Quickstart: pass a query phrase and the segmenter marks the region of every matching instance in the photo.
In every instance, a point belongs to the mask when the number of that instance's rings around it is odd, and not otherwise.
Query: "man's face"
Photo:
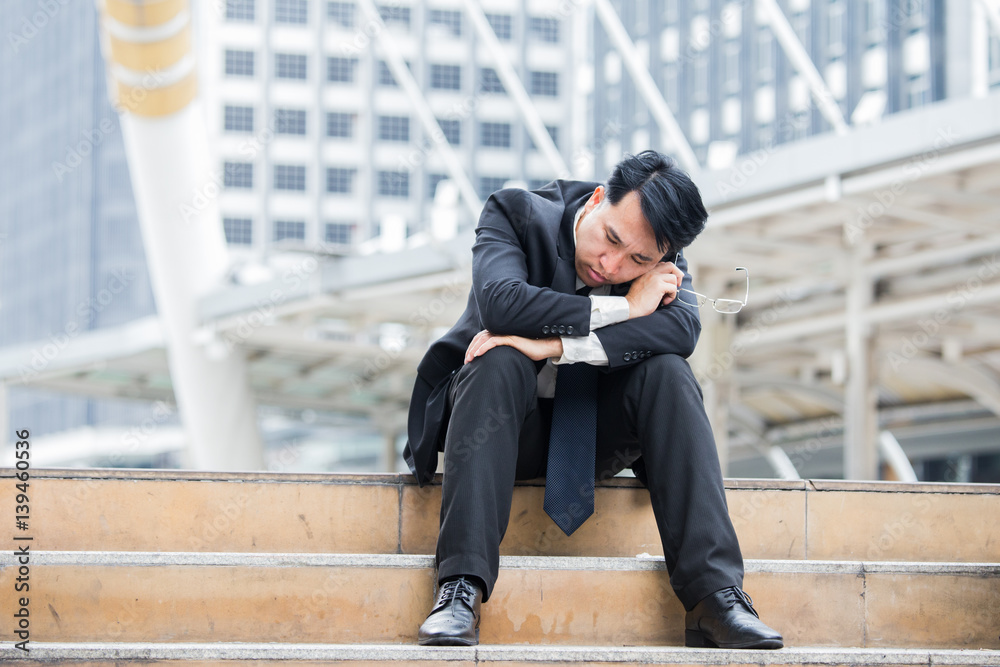
[[[653,268],[664,254],[658,250],[653,231],[642,213],[638,192],[629,192],[616,206],[607,201],[604,187],[599,185],[586,204],[576,230],[575,268],[577,274],[587,286],[596,287],[606,284],[619,284],[633,280]]]

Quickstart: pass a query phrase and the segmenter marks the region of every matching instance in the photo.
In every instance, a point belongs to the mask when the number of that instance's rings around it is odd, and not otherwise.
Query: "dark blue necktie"
[[[558,367],[548,454],[544,503],[544,510],[567,535],[571,535],[594,511],[594,487],[595,473],[598,369],[594,365],[580,362]],[[584,286],[577,294],[586,295],[591,289]]]

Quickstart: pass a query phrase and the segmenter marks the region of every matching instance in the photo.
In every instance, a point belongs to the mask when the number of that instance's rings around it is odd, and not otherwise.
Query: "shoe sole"
[[[479,644],[479,630],[477,627],[475,639],[468,639],[460,637],[453,637],[447,636],[423,638],[418,639],[418,644],[425,646],[474,646]]]
[[[780,639],[769,639],[736,643],[719,644],[709,639],[707,635],[699,631],[685,630],[685,646],[693,648],[749,649],[762,649],[773,650],[783,648],[783,641]]]

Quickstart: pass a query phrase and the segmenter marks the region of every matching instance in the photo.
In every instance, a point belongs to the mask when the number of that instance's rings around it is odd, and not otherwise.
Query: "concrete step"
[[[116,470],[32,470],[30,531],[47,550],[78,550],[433,554],[440,506],[440,484],[418,488],[409,475],[383,474],[355,475]],[[1000,485],[911,484],[875,482],[745,480],[726,480],[728,503],[746,558],[780,559],[975,562],[1000,562]],[[663,555],[646,491],[633,479],[614,479],[602,484],[596,492],[596,514],[568,539],[542,511],[543,482],[519,483],[515,491],[509,530],[502,546],[504,555],[602,556],[628,557],[643,553]],[[13,508],[16,490],[13,484],[0,485],[0,503]],[[9,467],[0,474],[12,477]]]
[[[30,602],[31,636],[40,641],[363,643],[412,644],[433,599],[433,558],[413,555],[70,552],[37,552],[30,554]],[[1000,564],[749,560],[745,587],[765,621],[783,633],[788,645],[849,648],[1000,649]],[[483,644],[679,646],[683,644],[683,610],[670,588],[661,558],[503,557],[496,591],[484,608],[481,635]],[[17,610],[14,580],[18,573],[14,555],[0,555],[0,609]]]
[[[400,666],[415,665],[422,667],[470,667],[485,663],[511,667],[562,664],[606,665],[628,663],[686,666],[719,665],[744,666],[765,664],[810,667],[857,667],[873,665],[900,667],[990,667],[1000,665],[1000,651],[943,650],[788,648],[777,651],[694,649],[670,647],[532,647],[512,645],[442,648],[393,645],[373,645],[221,643],[31,643],[29,655],[5,645],[0,648],[0,660],[18,660],[25,663],[73,662],[79,665],[116,667],[126,661],[148,664],[182,664],[186,666],[231,665],[236,661],[253,661],[255,665],[371,665],[389,663]]]

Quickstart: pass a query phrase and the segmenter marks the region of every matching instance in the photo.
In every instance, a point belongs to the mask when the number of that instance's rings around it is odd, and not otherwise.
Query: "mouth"
[[[592,280],[600,284],[607,282],[607,279],[593,270],[591,267],[587,267],[588,272],[591,279]]]

